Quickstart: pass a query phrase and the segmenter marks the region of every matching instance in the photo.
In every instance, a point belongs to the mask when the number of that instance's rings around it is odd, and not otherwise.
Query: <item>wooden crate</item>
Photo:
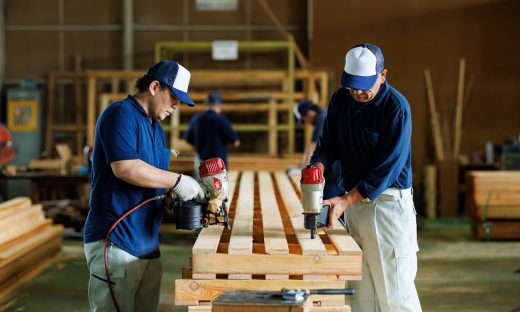
[[[520,171],[471,171],[466,174],[466,199],[467,209],[470,213],[472,222],[472,229],[475,236],[480,239],[520,239]]]
[[[299,190],[299,177],[289,177],[282,171],[230,171],[230,215],[232,226],[230,231],[220,226],[210,226],[202,230],[193,246],[191,267],[183,268],[183,278],[175,281],[175,305],[198,305],[211,302],[225,290],[262,290],[277,291],[284,287],[306,289],[329,288],[346,288],[346,280],[360,280],[361,276],[362,251],[345,229],[338,223],[331,230],[319,231],[316,239],[311,239],[309,231],[304,226]],[[311,300],[315,305],[325,307],[345,307],[345,299],[344,295],[312,295]]]

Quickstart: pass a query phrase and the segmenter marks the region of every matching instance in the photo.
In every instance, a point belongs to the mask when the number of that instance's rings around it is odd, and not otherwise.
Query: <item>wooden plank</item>
[[[249,255],[252,253],[253,233],[254,198],[254,172],[250,171],[243,171],[241,178],[239,192],[230,240],[229,244],[228,253],[230,255]],[[251,275],[247,274],[239,274],[243,272],[234,272],[227,278],[234,279],[251,279]],[[199,273],[199,267],[194,263],[194,272]]]
[[[520,221],[489,220],[487,223],[481,222],[477,220],[473,220],[472,225],[472,229],[475,236],[476,237],[481,240],[516,240],[520,239]]]
[[[444,160],[445,156],[443,142],[441,134],[439,116],[437,111],[433,89],[430,72],[427,68],[424,72],[427,91],[428,97],[428,101],[431,117],[432,131],[432,135],[434,139],[434,144],[436,156],[436,160],[440,161]]]
[[[361,249],[352,237],[348,233],[344,227],[336,220],[332,229],[325,230],[325,231],[331,242],[333,244],[339,255],[346,256],[362,257],[362,253]],[[342,280],[361,280],[361,275],[341,275],[337,277]]]
[[[278,291],[284,288],[304,289],[339,288],[345,288],[345,282],[336,280],[334,281],[316,281],[294,280],[200,280],[176,279],[174,290],[175,305],[197,305],[202,301],[206,302],[215,300],[220,294],[226,290],[253,290]]]
[[[357,257],[333,256],[310,254],[312,255],[293,255],[295,254],[283,255],[251,254],[233,254],[233,256],[218,253],[210,257],[203,255],[193,255],[193,267],[194,273],[235,274],[303,274],[330,275],[361,275],[361,256]]]
[[[271,176],[267,171],[261,171],[258,175],[259,192],[262,217],[263,231],[265,251],[268,254],[289,254],[289,249],[279,209],[273,187]],[[289,279],[289,275],[279,275],[267,274],[265,279]]]
[[[465,70],[466,60],[463,58],[461,58],[459,64],[459,70],[458,83],[456,104],[456,108],[454,122],[454,136],[453,155],[453,159],[458,160],[459,156],[461,136],[461,132],[463,107],[464,83]]]
[[[0,298],[6,295],[20,284],[35,276],[55,259],[56,255],[60,254],[62,239],[61,234],[63,230],[63,226],[52,226],[24,242],[18,245],[12,247],[12,250],[2,252],[0,263],[0,283],[2,287],[0,290]]]
[[[34,206],[26,207],[15,213],[13,213],[5,217],[0,220],[0,229],[2,229],[0,232],[0,245],[4,244],[13,239],[24,234],[25,233],[30,231],[44,223],[45,221],[43,214],[41,205],[32,205]]]
[[[28,197],[18,197],[13,199],[0,203],[0,220],[4,218],[6,216],[22,209],[31,206],[31,199]]]
[[[312,239],[310,237],[310,231],[304,228],[304,220],[303,211],[300,199],[298,197],[285,172],[276,172],[275,175],[280,193],[288,214],[290,216],[290,220],[296,236],[301,247],[303,255],[327,255],[326,249],[320,238]]]
[[[520,203],[516,205],[488,205],[490,206],[482,205],[476,205],[476,217],[481,220],[486,219],[520,219]]]
[[[351,312],[350,306],[346,305],[342,306],[334,307],[320,307],[316,306],[310,308],[310,312]],[[189,306],[188,308],[188,312],[211,312],[212,310],[212,306]]]

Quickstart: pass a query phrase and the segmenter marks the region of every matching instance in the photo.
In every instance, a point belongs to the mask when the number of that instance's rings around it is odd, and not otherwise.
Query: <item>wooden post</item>
[[[82,105],[82,99],[83,99],[81,82],[82,84],[82,79],[80,75],[77,75],[74,80],[75,116],[75,121],[77,125],[83,124],[82,118],[83,114],[82,109],[81,111]],[[76,143],[76,154],[81,154],[83,147],[83,141],[84,133],[81,131],[76,131],[75,135]],[[74,56],[74,72],[78,73],[82,71],[82,59],[80,54],[76,53]]]
[[[454,159],[457,160],[459,156],[460,150],[461,131],[462,117],[463,102],[464,86],[465,64],[465,59],[461,57],[459,65],[459,69],[458,86],[457,92],[456,111],[454,123],[455,123],[454,128],[454,134],[453,155]]]
[[[438,113],[436,107],[435,100],[431,78],[430,71],[426,68],[424,72],[428,98],[428,100],[431,117],[432,129],[432,135],[433,135],[435,151],[437,160],[442,161],[445,155],[443,145],[440,126]]]

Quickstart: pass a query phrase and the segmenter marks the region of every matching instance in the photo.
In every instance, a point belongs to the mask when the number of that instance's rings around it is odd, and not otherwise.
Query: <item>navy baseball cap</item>
[[[343,73],[341,79],[341,85],[344,87],[359,90],[370,90],[374,85],[377,79],[379,73],[381,73],[384,69],[384,58],[380,49],[375,45],[364,43],[355,46],[348,51],[345,57],[345,64]]]
[[[208,95],[205,102],[207,104],[216,104],[220,105],[222,103],[222,99],[220,93],[216,91],[213,91],[208,94]]]
[[[301,122],[303,118],[307,113],[314,105],[315,104],[311,101],[307,100],[303,100],[293,107],[293,112],[299,123],[300,122]]]
[[[147,74],[157,80],[169,86],[172,92],[176,95],[180,102],[192,107],[195,106],[195,102],[189,97],[188,93],[188,87],[191,75],[189,71],[175,61],[164,60],[159,62],[153,66],[148,70]]]

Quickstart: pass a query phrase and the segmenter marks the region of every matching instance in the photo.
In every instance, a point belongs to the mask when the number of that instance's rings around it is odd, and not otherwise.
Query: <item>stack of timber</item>
[[[19,197],[0,204],[0,286],[0,298],[6,295],[19,285],[35,276],[54,260],[59,254],[61,250],[63,225],[52,225],[52,220],[44,218],[44,216],[41,205],[32,205],[31,200],[25,197]]]
[[[520,239],[520,171],[469,171],[466,176],[467,186],[466,201],[468,210],[471,214],[473,232],[476,237],[482,240],[497,239]]]
[[[329,230],[320,230],[316,238],[311,240],[309,230],[305,230],[299,191],[299,177],[288,177],[284,171],[250,171],[229,171],[230,193],[229,209],[231,222],[231,231],[215,224],[203,229],[200,233],[192,249],[191,266],[183,268],[182,279],[175,280],[175,305],[188,305],[190,311],[211,311],[210,303],[226,290],[243,290],[278,291],[284,288],[307,289],[330,288],[346,288],[346,280],[361,280],[362,251],[353,239],[339,223]],[[350,311],[343,295],[312,295],[309,299],[314,305],[311,311]]]

